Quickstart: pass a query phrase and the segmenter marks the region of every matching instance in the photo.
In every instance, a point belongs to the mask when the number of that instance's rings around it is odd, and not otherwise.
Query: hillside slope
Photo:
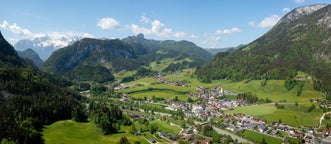
[[[197,70],[197,75],[200,80],[208,81],[214,79],[228,78],[237,81],[245,79],[259,79],[263,78],[272,79],[283,79],[288,77],[297,71],[303,71],[312,75],[326,86],[331,86],[331,59],[331,5],[312,5],[310,6],[300,7],[293,10],[286,15],[268,32],[256,40],[245,46],[238,51],[231,54],[229,53],[218,53],[212,61]]]
[[[79,102],[80,96],[65,88],[68,82],[48,74],[42,72],[27,64],[24,60],[20,59],[13,47],[4,39],[0,32],[0,110],[0,140],[9,140],[18,143],[43,143],[43,142],[40,132],[42,128],[45,124],[49,124],[55,121],[65,119],[70,119],[74,116],[77,120],[81,118],[81,111],[83,108]]]
[[[92,76],[99,73],[93,69],[83,70],[89,67],[93,67],[97,66],[102,69],[104,69],[101,77],[112,78],[112,72],[116,72],[124,70],[135,70],[142,66],[148,66],[151,62],[160,61],[169,58],[175,59],[179,62],[189,57],[190,61],[180,62],[182,63],[171,64],[171,68],[167,69],[179,69],[183,67],[192,67],[203,63],[211,59],[211,54],[201,48],[190,42],[184,41],[164,41],[148,40],[142,35],[128,37],[122,40],[116,39],[108,40],[90,39],[86,38],[76,42],[72,45],[55,51],[42,67],[42,70],[53,74],[62,75],[72,80],[89,80],[96,81],[96,79],[88,79],[96,76]],[[79,71],[83,71],[87,72],[84,78],[77,76]],[[109,73],[106,72],[105,68],[108,69]]]
[[[43,61],[36,52],[32,49],[27,49],[23,51],[17,51],[18,55],[22,58],[24,59],[28,59],[32,61],[36,66],[40,68],[44,62]]]

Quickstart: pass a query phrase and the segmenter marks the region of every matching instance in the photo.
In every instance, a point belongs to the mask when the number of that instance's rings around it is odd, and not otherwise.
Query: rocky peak
[[[326,4],[315,4],[317,5],[312,5],[300,7],[293,10],[284,16],[279,22],[279,23],[284,22],[289,22],[295,20],[296,20],[303,17],[307,15],[309,15],[315,12],[316,11],[317,11],[326,6],[328,5]]]
[[[126,38],[123,39],[124,42],[131,43],[129,44],[136,43],[143,44],[146,39],[145,39],[143,34],[139,34],[136,36],[130,36]]]

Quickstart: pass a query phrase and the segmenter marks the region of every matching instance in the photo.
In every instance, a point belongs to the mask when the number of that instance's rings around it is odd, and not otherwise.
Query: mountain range
[[[311,75],[325,86],[331,86],[331,82],[329,81],[331,78],[331,5],[311,5],[294,9],[283,17],[272,29],[262,36],[249,44],[246,45],[233,53],[229,53],[225,52],[216,54],[212,61],[197,69],[196,73],[199,79],[205,81],[209,81],[213,79],[218,79],[225,78],[237,81],[247,79],[259,79],[263,78],[274,79],[283,79],[287,78],[294,73],[298,71],[302,71]]]
[[[31,49],[35,51],[40,57],[43,61],[46,61],[51,54],[56,50],[61,48],[72,44],[76,41],[82,39],[82,37],[75,36],[69,37],[62,37],[59,39],[52,39],[51,37],[47,36],[42,36],[44,37],[39,37],[32,40],[28,39],[23,39],[18,41],[14,46],[14,48],[18,51],[23,51],[27,49]]]
[[[62,75],[68,77],[69,79],[88,80],[88,78],[96,77],[97,72],[93,72],[93,71],[102,69],[104,77],[111,79],[111,72],[116,72],[124,70],[135,70],[142,66],[146,66],[155,61],[159,61],[168,58],[179,60],[187,58],[191,61],[176,65],[176,69],[180,69],[182,67],[193,67],[204,63],[211,59],[212,55],[203,49],[195,45],[194,43],[186,41],[174,41],[172,40],[160,41],[145,39],[143,35],[140,34],[136,36],[131,36],[121,40],[119,39],[111,39],[105,40],[86,38],[78,41],[71,45],[55,51],[43,65],[42,70],[53,74]],[[99,67],[97,68],[89,68],[89,74],[85,74],[83,77],[79,76],[75,73],[83,70],[88,67]],[[106,69],[108,69],[108,73]]]

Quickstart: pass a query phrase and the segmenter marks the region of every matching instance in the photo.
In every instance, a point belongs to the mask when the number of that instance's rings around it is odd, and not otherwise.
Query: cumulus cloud
[[[256,25],[255,21],[251,21],[247,24],[250,26],[253,27],[257,26]]]
[[[305,0],[293,0],[297,3],[301,3],[305,2]]]
[[[193,34],[192,33],[189,37],[194,39],[197,38],[199,37]]]
[[[214,48],[218,47],[219,42],[221,41],[221,37],[220,36],[212,35],[211,35],[207,33],[205,33],[204,38],[204,40],[200,42],[199,41],[199,45],[200,45],[206,48]]]
[[[238,28],[236,27],[234,27],[231,29],[217,30],[216,33],[218,35],[230,34],[240,32],[242,31]]]
[[[48,38],[39,43],[39,46],[48,46],[53,45],[57,48],[63,47],[68,45],[70,41],[77,40],[84,37],[94,38],[93,34],[78,32],[51,32],[47,34],[43,33],[34,33],[27,29],[22,28],[15,23],[11,24],[5,20],[0,24],[0,28],[6,30],[7,30],[17,35],[25,37],[25,38],[33,40],[33,39],[38,38]],[[14,42],[14,38],[10,38],[8,39],[13,41],[11,42]],[[15,39],[15,41],[16,43],[17,39]]]
[[[11,24],[13,25],[9,24],[5,19],[2,24],[0,26],[2,29],[6,29],[16,34],[18,34],[22,36],[30,36],[28,37],[32,36],[32,32],[27,29],[24,29],[20,27],[15,23]]]
[[[144,23],[145,24],[149,23],[150,21],[150,19],[144,16],[141,16],[140,18],[140,22]]]
[[[132,32],[136,34],[140,34],[141,33],[146,35],[151,34],[151,30],[147,28],[143,27],[139,27],[138,25],[132,24],[131,23],[131,28]]]
[[[110,17],[108,17],[100,19],[97,23],[97,26],[101,28],[102,29],[113,29],[118,28],[120,27],[120,23],[116,20]]]
[[[271,27],[275,25],[281,18],[280,16],[273,14],[275,15],[273,15],[269,17],[264,18],[258,25],[258,27],[264,28],[269,27]]]
[[[283,8],[283,10],[281,11],[285,12],[289,12],[290,10],[290,8]]]
[[[170,37],[172,36],[178,38],[186,36],[186,33],[184,32],[176,32],[174,31],[170,28],[166,27],[163,23],[158,20],[152,20],[154,21],[150,22],[151,26],[150,28],[142,27],[139,26],[135,24],[131,24],[131,29],[133,33],[137,34],[141,33],[146,35],[151,34],[153,34],[162,37]]]

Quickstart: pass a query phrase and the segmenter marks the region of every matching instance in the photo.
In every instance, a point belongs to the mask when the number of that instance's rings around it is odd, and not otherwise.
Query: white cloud
[[[118,28],[120,27],[120,23],[116,20],[110,17],[108,17],[100,19],[97,23],[97,26],[101,28],[102,29],[113,29]]]
[[[171,28],[169,28],[165,27],[165,25],[159,21],[158,20],[154,20],[151,24],[152,24],[152,29],[151,27],[152,33],[153,33],[159,36],[167,37],[171,36],[173,32]]]
[[[231,29],[217,30],[216,33],[217,35],[230,34],[240,32],[242,31],[238,28],[236,27],[234,27]]]
[[[131,29],[133,33],[138,34],[140,33],[148,35],[149,34],[153,34],[162,37],[173,37],[171,36],[178,38],[186,36],[186,33],[184,32],[175,32],[170,28],[167,27],[162,23],[158,20],[152,20],[154,21],[150,22],[151,26],[150,28],[142,27],[139,26],[135,24],[131,24]]]
[[[293,0],[297,3],[301,3],[305,2],[305,0]]]
[[[140,18],[140,22],[144,23],[145,24],[149,23],[150,21],[150,19],[144,16],[141,16]]]
[[[221,41],[221,37],[220,36],[210,35],[206,33],[205,33],[204,37],[204,41],[199,42],[199,46],[200,45],[205,48],[217,48],[220,41]]]
[[[279,21],[281,17],[277,15],[273,14],[275,15],[273,15],[269,17],[264,18],[258,25],[258,27],[264,28],[268,27],[272,27],[273,26]]]
[[[191,33],[190,38],[193,38],[194,39],[199,37],[193,34],[192,35]]]
[[[140,34],[141,33],[146,35],[151,34],[151,30],[147,28],[143,27],[139,27],[138,25],[132,24],[131,23],[131,28],[133,33],[138,34]]]
[[[186,33],[184,32],[178,32],[174,33],[174,36],[177,38],[185,37],[186,35]]]
[[[288,12],[292,9],[288,8],[283,8],[282,12],[283,11],[284,12]]]
[[[257,26],[256,25],[255,21],[251,21],[247,24],[250,26],[253,27]]]
[[[5,19],[2,24],[0,26],[2,29],[6,29],[16,34],[23,36],[30,36],[28,37],[32,36],[31,30],[30,32],[28,29],[23,29],[20,27],[15,23],[14,22],[11,26]]]
[[[51,32],[47,34],[43,33],[34,33],[27,29],[22,28],[15,23],[11,24],[4,20],[0,26],[1,29],[8,30],[13,33],[24,37],[32,40],[36,38],[43,38],[48,37],[51,39],[44,40],[37,45],[42,46],[48,46],[53,45],[57,48],[63,47],[68,45],[70,41],[77,40],[80,38],[87,37],[93,38],[94,37],[93,35],[88,33],[74,32]],[[8,38],[12,41],[14,41],[13,38]]]

